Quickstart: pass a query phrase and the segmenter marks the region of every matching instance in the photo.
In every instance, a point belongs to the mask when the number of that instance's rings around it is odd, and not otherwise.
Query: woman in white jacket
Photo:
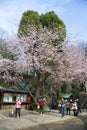
[[[77,102],[75,101],[74,100],[73,106],[72,110],[73,109],[74,116],[77,116],[78,114]]]

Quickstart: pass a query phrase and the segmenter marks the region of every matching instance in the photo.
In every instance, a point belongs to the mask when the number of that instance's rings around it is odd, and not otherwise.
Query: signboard
[[[10,94],[6,94],[8,93],[4,94],[4,98],[3,101],[6,102],[12,102],[12,95]]]
[[[4,96],[3,101],[6,102],[16,102],[18,99],[19,97],[21,102],[26,102],[27,100],[27,95],[23,94],[15,94],[17,95],[9,93],[4,93]]]

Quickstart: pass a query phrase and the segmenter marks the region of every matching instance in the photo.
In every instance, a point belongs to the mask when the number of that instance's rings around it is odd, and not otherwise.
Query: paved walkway
[[[0,111],[0,130],[23,130],[30,127],[34,126],[38,126],[38,125],[51,123],[56,122],[60,123],[65,121],[67,120],[71,120],[79,117],[79,114],[78,117],[73,116],[73,112],[71,115],[66,115],[63,119],[61,116],[58,111],[52,111],[51,113],[49,112],[44,114],[44,116],[39,114],[38,112],[31,111],[27,110],[23,110],[22,108],[21,113],[21,117],[19,118],[20,117],[15,118],[13,117],[9,117],[9,112],[11,111],[7,110],[9,111]],[[83,112],[82,115],[87,115],[87,112]]]

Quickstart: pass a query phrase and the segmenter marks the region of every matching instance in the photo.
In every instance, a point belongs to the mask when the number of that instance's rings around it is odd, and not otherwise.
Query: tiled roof
[[[72,93],[68,93],[70,94],[63,94],[63,98],[70,98],[72,95]]]
[[[5,88],[0,86],[0,90],[3,90],[5,92],[9,92],[16,93],[14,92],[19,93],[29,93],[29,91],[21,88],[22,89],[16,88],[12,87],[14,88]]]

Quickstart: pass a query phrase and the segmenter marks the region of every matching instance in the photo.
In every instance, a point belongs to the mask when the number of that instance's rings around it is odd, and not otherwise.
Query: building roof
[[[64,99],[65,98],[69,98],[74,94],[70,93],[67,93],[62,95]]]
[[[8,92],[17,93],[24,93],[28,94],[29,92],[30,91],[20,88],[22,89],[14,88],[5,88],[0,86],[0,91]]]

